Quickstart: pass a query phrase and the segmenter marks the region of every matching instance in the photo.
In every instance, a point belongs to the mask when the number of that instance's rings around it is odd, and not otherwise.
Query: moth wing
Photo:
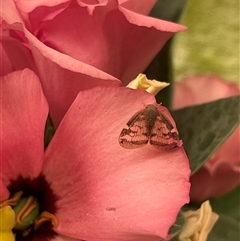
[[[148,133],[146,125],[146,122],[143,111],[141,111],[137,113],[127,122],[128,128],[124,128],[121,132],[119,138],[119,143],[123,148],[130,149],[139,148],[147,144],[149,140]]]
[[[161,149],[173,149],[178,147],[181,146],[182,142],[179,139],[179,138],[178,134],[176,130],[169,120],[161,113],[159,112],[154,125],[151,131],[150,136],[150,144],[156,148]]]

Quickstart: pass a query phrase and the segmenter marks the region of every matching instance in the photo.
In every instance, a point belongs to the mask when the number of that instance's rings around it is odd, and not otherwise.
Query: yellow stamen
[[[7,205],[2,208],[0,208],[0,241],[14,241],[15,239],[15,237],[13,233],[12,234],[12,230],[15,224],[15,214],[11,206]]]
[[[13,197],[11,198],[6,200],[1,203],[0,204],[0,208],[6,206],[6,205],[15,206],[19,201],[23,192],[21,191],[17,192],[13,195]]]
[[[212,209],[209,201],[205,201],[198,210],[194,211],[188,210],[190,211],[183,212],[183,215],[185,220],[185,224],[182,231],[179,235],[177,240],[182,241],[206,241],[209,233],[213,227],[219,216],[216,213],[212,212]]]
[[[151,80],[147,79],[146,75],[142,74],[139,74],[138,76],[127,85],[127,87],[134,89],[143,89],[152,94],[155,95],[161,90],[166,87],[169,86],[169,83],[157,81],[158,80]]]
[[[32,196],[30,196],[25,204],[19,213],[16,218],[17,223],[20,224],[23,222],[21,221],[25,219],[24,218],[28,216],[32,211],[33,210],[37,207],[37,203],[36,199]]]
[[[40,215],[38,219],[35,221],[34,226],[34,230],[37,230],[43,223],[47,221],[51,221],[52,224],[55,229],[59,224],[58,220],[55,215],[52,214],[46,211],[43,211]]]

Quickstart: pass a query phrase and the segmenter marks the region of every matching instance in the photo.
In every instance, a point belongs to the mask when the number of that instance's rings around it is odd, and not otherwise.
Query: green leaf
[[[237,188],[230,193],[226,195],[219,198],[210,199],[212,208],[216,213],[223,213],[231,218],[237,220],[235,221],[240,221],[240,186],[237,187]]]
[[[179,213],[176,221],[170,229],[169,232],[170,237],[171,235],[171,239],[172,239],[178,235],[182,230],[184,223],[184,218],[181,211]]]
[[[54,128],[52,120],[50,116],[48,114],[48,117],[46,121],[45,129],[44,138],[44,148],[46,149],[51,140],[55,133],[55,128]]]
[[[171,46],[171,41],[168,41],[157,55],[152,61],[144,73],[145,73],[148,79],[154,79],[156,80],[170,83],[170,86],[162,90],[156,95],[156,99],[157,103],[161,103],[166,107],[170,108],[172,104],[172,98],[171,98],[173,91],[173,80],[171,72],[172,72],[172,67],[170,50]]]
[[[180,134],[180,138],[182,139],[184,144],[184,148],[189,158],[192,174],[196,172],[211,156],[220,145],[226,140],[239,124],[239,117],[240,113],[239,110],[240,96],[233,96],[233,97],[222,99],[204,104],[196,106],[189,107],[171,112],[177,124],[178,129]]]
[[[172,77],[172,73],[171,50],[171,40],[169,40],[148,66],[144,73],[146,74],[149,79],[155,79],[161,81],[172,83],[173,78]],[[153,17],[174,22],[178,22],[180,16],[182,12],[185,5],[186,0],[158,0],[149,15]],[[169,107],[171,106],[172,86],[174,85],[170,85],[169,87],[161,91],[161,94],[156,96],[157,103],[163,103],[164,106]]]
[[[211,241],[235,241],[239,240],[240,234],[239,232],[240,228],[240,223],[233,219],[224,215],[219,214],[221,215],[220,216],[209,235],[208,239],[206,240]]]
[[[177,0],[179,1],[173,0],[158,0],[155,5],[151,11],[149,15],[153,17],[165,20],[174,22],[178,22],[186,3],[186,0]]]

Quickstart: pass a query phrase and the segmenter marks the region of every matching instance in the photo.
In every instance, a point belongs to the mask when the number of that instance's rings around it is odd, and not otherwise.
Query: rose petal
[[[7,74],[13,70],[13,68],[11,62],[8,57],[6,52],[3,47],[2,43],[0,41],[0,51],[1,63],[5,63],[1,65],[0,74],[0,76],[6,75]]]
[[[5,21],[10,24],[12,24],[16,22],[20,23],[22,22],[22,18],[17,9],[14,3],[16,2],[11,0],[1,1],[2,6],[1,4],[0,12],[1,22],[4,21]],[[4,32],[0,34],[4,34]]]
[[[172,151],[161,151],[149,145],[139,149],[131,150],[123,149],[118,142],[118,137],[121,131],[125,127],[126,123],[136,111],[143,109],[144,105],[155,102],[154,97],[145,92],[123,88],[95,88],[80,93],[59,127],[46,152],[46,160],[43,170],[44,175],[59,199],[56,204],[58,208],[56,215],[60,224],[56,231],[67,236],[93,241],[142,240],[158,241],[160,237],[167,237],[169,227],[173,224],[182,205],[188,201],[189,184],[188,180],[190,172],[188,161],[183,148]],[[162,106],[160,110],[167,110]]]
[[[50,20],[46,15],[46,11],[49,15],[49,8],[36,14],[37,9],[32,11],[29,15],[30,23],[34,33],[41,41],[49,46],[73,57],[85,63],[93,66],[121,79],[126,80],[126,84],[139,73],[145,69],[147,65],[157,52],[172,35],[175,32],[182,30],[187,28],[182,26],[168,22],[139,15],[127,10],[123,7],[118,8],[117,1],[105,1],[95,5],[84,4],[85,7],[72,3],[68,7],[64,6],[57,16]],[[140,11],[145,6],[149,8],[154,2],[145,4],[141,3],[137,5]],[[124,3],[123,6],[128,5],[128,8],[133,8],[134,4],[129,1]],[[58,9],[61,5],[51,8],[51,14]],[[128,37],[130,32],[134,32],[134,36]],[[133,52],[133,46],[138,50]],[[147,44],[151,48],[145,48]],[[27,10],[21,8],[22,12]],[[48,18],[47,22],[42,20]],[[81,37],[84,31],[84,38]],[[113,29],[117,29],[113,34]],[[144,56],[144,58],[139,58],[139,56]],[[129,68],[129,63],[131,63],[131,68]],[[84,21],[84,25],[80,24]],[[38,26],[36,30],[34,26]],[[128,41],[124,41],[127,37]]]
[[[4,184],[2,180],[0,180],[0,202],[1,202],[5,200],[9,197],[9,191],[8,190]],[[0,170],[1,174],[2,172],[2,167]]]
[[[173,105],[175,109],[177,109],[181,108],[186,107],[189,105],[194,105],[191,103],[195,103],[195,98],[194,94],[190,88],[186,85],[181,82],[177,82],[175,83],[174,84],[174,92]]]
[[[46,0],[39,0],[29,1],[23,0],[19,0],[15,2],[15,3],[17,7],[21,12],[28,13],[32,11],[37,8],[42,7],[53,7],[57,5],[58,5],[65,3],[70,1],[68,0],[50,0],[52,1]]]
[[[116,0],[111,0],[103,4],[91,5],[87,7],[83,7],[73,2],[63,11],[57,15],[54,19],[46,22],[42,22],[35,31],[35,33],[40,41],[51,47],[80,61],[93,66],[105,72],[122,80],[124,85],[134,78],[138,73],[143,71],[158,51],[173,34],[175,32],[185,29],[183,26],[137,14],[118,5]],[[33,11],[29,16],[36,16]]]
[[[238,171],[240,167],[240,125],[228,138],[219,148],[217,151],[214,155],[214,159],[219,160],[219,162],[225,162],[229,163],[232,167],[238,167]],[[240,179],[239,177],[239,181],[240,183]]]
[[[4,30],[13,29],[19,34],[19,31],[24,32],[27,43],[24,43],[30,46],[33,56],[33,60],[36,65],[38,75],[42,83],[43,88],[50,107],[50,113],[55,125],[57,126],[79,91],[97,86],[119,86],[119,80],[104,72],[70,57],[60,53],[55,50],[48,47],[42,43],[26,29],[20,24],[14,22],[23,22],[19,18],[16,8],[10,0],[4,1],[4,8],[8,9],[0,14],[7,23],[12,23],[12,25],[3,24]],[[21,63],[14,56],[10,54],[9,57],[11,61],[16,68],[20,68],[16,62]],[[25,60],[23,56],[22,63]]]
[[[191,200],[199,202],[205,201],[210,197],[217,197],[227,193],[234,189],[234,188],[240,184],[240,178],[239,180],[240,171],[239,167],[233,169],[229,163],[225,162],[226,163],[219,163],[212,173],[211,169],[204,166],[197,172],[191,177],[191,181],[192,187],[190,192]]]
[[[27,2],[25,1],[27,0],[19,0],[15,2],[18,8],[21,12],[28,13],[32,12],[33,10],[39,7],[45,6],[52,7],[65,3],[69,2],[69,0],[50,0],[52,1],[46,0],[38,0]],[[142,14],[147,15],[156,2],[156,0],[147,0],[149,1],[141,0],[118,0],[119,4],[124,7],[135,12]],[[106,2],[106,0],[105,1],[101,0],[86,0],[82,1],[78,1],[90,5],[94,4],[96,5],[102,2]]]
[[[186,107],[187,106],[199,104],[212,101],[223,98],[226,98],[235,95],[240,94],[240,90],[235,83],[230,83],[218,76],[212,75],[196,75],[188,77],[177,83],[175,83],[175,89],[174,104],[174,108]],[[188,97],[185,94],[184,90],[188,92]],[[188,98],[189,95],[192,98]]]
[[[34,57],[38,68],[40,79],[42,83],[43,89],[49,104],[50,108],[50,113],[55,126],[59,126],[58,125],[71,104],[80,90],[83,90],[97,86],[117,86],[121,83],[115,78],[93,67],[77,61],[70,57],[62,54],[49,48],[38,42],[37,44],[39,49],[33,47],[32,52]],[[37,42],[33,38],[33,42]],[[47,55],[50,57],[45,57]]]
[[[85,64],[75,60],[68,56],[62,54],[54,50],[47,47],[40,42],[25,29],[29,41],[32,41],[33,45],[37,46],[37,49],[33,46],[32,52],[37,64],[39,76],[42,81],[42,86],[46,94],[50,108],[50,113],[56,127],[57,126],[80,89],[81,90],[91,88],[97,85],[102,86],[100,85],[115,86],[121,84],[117,79],[105,73]],[[17,65],[15,56],[10,54],[11,62],[15,64],[16,68],[21,68]],[[71,83],[69,86],[69,82]]]
[[[21,37],[23,44],[28,46],[32,50],[33,61],[36,66],[36,72],[41,80],[44,92],[50,107],[50,113],[55,125],[57,126],[80,90],[88,89],[94,86],[118,86],[120,83],[117,78],[121,78],[125,84],[135,77],[139,72],[143,71],[151,60],[167,40],[176,32],[185,29],[183,26],[140,15],[128,10],[124,7],[118,5],[116,0],[108,1],[102,1],[96,5],[84,5],[82,1],[77,1],[68,2],[64,1],[42,2],[31,3],[28,7],[24,1],[17,1],[16,6],[12,0],[4,0],[2,9],[7,9],[1,12],[1,17],[7,24],[2,25],[3,29],[11,35]],[[10,60],[17,70],[23,68],[16,63],[25,63],[24,59],[21,61],[10,54]],[[152,46],[147,49],[146,46]],[[82,34],[84,31],[84,39]]]
[[[40,83],[37,77],[32,71],[26,69],[22,71],[16,71],[1,78],[1,89],[2,113],[1,124],[2,128],[1,143],[1,149],[2,157],[1,161],[2,171],[2,179],[5,185],[8,185],[9,179],[16,179],[20,174],[23,177],[29,177],[33,178],[38,176],[40,174],[42,166],[44,149],[43,144],[44,132],[45,124],[48,112],[48,107],[41,89]]]
[[[9,65],[8,69],[3,70],[3,74],[2,72],[1,75],[5,75],[15,70],[21,70],[25,68],[29,68],[30,69],[35,70],[35,67],[32,58],[31,53],[27,47],[23,45],[20,41],[10,37],[2,37],[1,40],[3,48],[3,50],[7,56],[8,60],[6,62],[6,56],[3,60],[4,65],[3,63],[4,68],[6,68],[5,66],[9,61]]]

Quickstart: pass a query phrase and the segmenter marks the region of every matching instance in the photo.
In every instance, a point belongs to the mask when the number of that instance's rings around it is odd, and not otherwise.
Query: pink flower
[[[62,118],[80,90],[84,90],[98,86],[119,86],[121,82],[125,85],[143,71],[169,38],[176,32],[186,29],[183,26],[141,15],[148,13],[156,0],[121,1],[113,0],[94,1],[90,0],[48,0],[44,1],[4,0],[1,8],[2,28],[3,32],[2,47],[3,64],[2,75],[24,68],[30,68],[38,75],[50,107],[51,116],[55,124],[59,124]]]
[[[1,149],[1,191],[0,202],[4,201],[17,191],[22,191],[26,194],[31,194],[38,198],[41,209],[49,212],[55,215],[59,222],[59,226],[49,230],[39,228],[34,235],[15,239],[32,241],[43,240],[58,240],[118,241],[157,241],[161,238],[166,238],[170,227],[174,222],[182,205],[188,202],[189,186],[188,180],[190,172],[187,158],[182,147],[172,151],[161,151],[149,145],[138,149],[132,150],[123,149],[118,142],[118,136],[133,112],[143,108],[143,104],[155,103],[154,97],[146,92],[116,87],[99,87],[80,92],[63,119],[45,153],[43,145],[44,128],[48,112],[48,105],[44,96],[37,76],[31,71],[27,69],[8,74],[1,79],[2,120]],[[171,119],[168,111],[160,105],[160,110]]]
[[[239,173],[240,175],[240,157],[239,153],[240,145],[239,140],[240,132],[240,128],[239,126],[226,141],[221,146],[200,170],[191,177],[191,189],[190,196],[193,201],[202,201],[212,197],[216,197],[227,193],[240,184]],[[212,76],[199,75],[186,78],[175,84],[174,105],[175,109],[203,103],[240,94],[240,90],[235,83],[228,82],[217,76]]]

